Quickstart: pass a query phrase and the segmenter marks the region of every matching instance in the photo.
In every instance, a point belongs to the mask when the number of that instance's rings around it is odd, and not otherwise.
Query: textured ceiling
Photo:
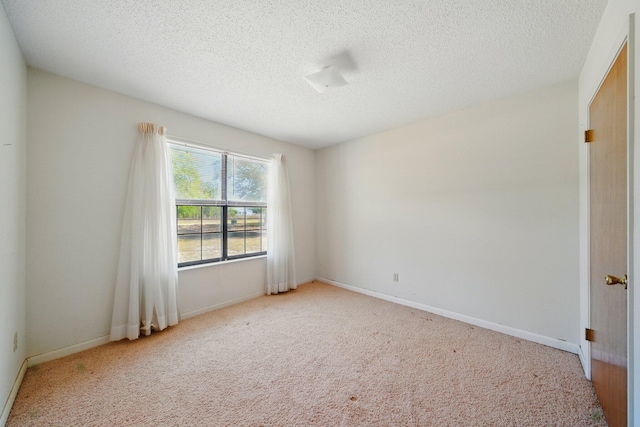
[[[28,65],[239,128],[317,149],[478,103],[501,98],[577,77],[605,6],[606,0],[258,0],[111,0],[2,0]],[[336,65],[350,84],[318,94],[302,77],[328,65]]]

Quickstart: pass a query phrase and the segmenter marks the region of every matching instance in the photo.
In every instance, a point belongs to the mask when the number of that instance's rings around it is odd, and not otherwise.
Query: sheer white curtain
[[[272,160],[269,177],[267,203],[267,282],[266,291],[267,295],[287,291],[297,287],[295,268],[295,256],[289,187],[285,164],[285,157],[281,154],[275,154]]]
[[[140,123],[138,141],[132,159],[124,218],[110,339],[114,341],[126,338],[132,340],[138,338],[141,332],[148,336],[152,329],[161,330],[178,323],[177,290],[177,264],[176,219],[172,166],[165,135],[165,128],[149,123]]]

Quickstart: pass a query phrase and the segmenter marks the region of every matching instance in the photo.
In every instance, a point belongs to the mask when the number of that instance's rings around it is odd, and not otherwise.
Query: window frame
[[[229,157],[241,158],[255,162],[264,163],[267,167],[267,178],[271,160],[217,149],[200,145],[194,145],[174,139],[167,139],[167,144],[182,147],[192,148],[198,150],[207,151],[217,155],[221,155],[222,166],[221,171],[221,199],[183,199],[175,198],[176,226],[176,234],[178,238],[182,235],[200,235],[200,260],[178,262],[178,268],[210,264],[228,261],[259,257],[267,254],[267,250],[256,252],[246,253],[246,235],[247,231],[246,218],[246,209],[260,208],[260,240],[262,249],[262,234],[267,232],[266,220],[267,202],[251,201],[228,200],[227,195]],[[244,208],[244,231],[245,239],[244,253],[235,255],[229,255],[229,208]],[[180,206],[189,206],[200,207],[200,233],[179,234],[178,210]],[[203,207],[221,207],[221,231],[203,232]],[[222,241],[220,257],[203,259],[203,236],[208,234],[220,234]]]

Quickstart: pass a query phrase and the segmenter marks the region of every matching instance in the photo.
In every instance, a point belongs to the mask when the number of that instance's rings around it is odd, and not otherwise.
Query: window
[[[178,267],[262,255],[266,254],[267,243],[266,226],[266,187],[269,162],[238,155],[212,150],[197,148],[177,143],[170,143],[176,198],[178,254]]]

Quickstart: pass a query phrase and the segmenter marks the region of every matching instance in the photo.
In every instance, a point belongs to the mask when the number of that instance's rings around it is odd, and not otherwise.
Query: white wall
[[[577,81],[571,81],[522,95],[475,107],[321,150],[317,156],[318,232],[317,266],[320,277],[550,338],[569,341],[577,351],[579,319],[578,256],[578,149],[575,139],[577,124]],[[399,284],[392,281],[394,272],[399,273]]]
[[[636,65],[630,76],[635,79],[635,87],[633,107],[634,115],[629,121],[632,128],[630,167],[631,179],[633,183],[631,199],[631,231],[633,235],[629,271],[630,283],[628,296],[629,300],[629,370],[631,374],[629,384],[629,425],[640,426],[640,363],[636,362],[640,356],[640,293],[635,289],[640,268],[640,217],[636,200],[640,200],[640,153],[638,149],[640,118],[640,95],[637,90],[640,83],[640,66]],[[629,34],[630,15],[640,13],[640,2],[636,0],[609,0],[579,78],[579,131],[578,140],[583,141],[585,129],[588,129],[588,108],[590,103],[622,44]],[[580,149],[580,234],[581,330],[589,325],[588,221],[588,188],[587,184],[588,170],[588,150],[585,144],[579,143]],[[640,58],[639,18],[635,15],[635,40],[630,40],[629,63],[633,67],[633,58]],[[589,345],[583,338],[580,345],[584,355],[586,373],[590,374]]]
[[[26,176],[26,114],[27,70],[5,13],[4,8],[0,6],[0,136],[0,221],[0,425],[4,424],[10,407],[6,405],[25,357],[25,222],[26,206],[25,202]],[[14,333],[18,333],[18,349],[13,351]]]
[[[143,121],[155,122],[166,126],[170,135],[197,141],[217,147],[265,157],[280,151],[287,156],[292,195],[298,280],[311,280],[315,274],[315,153],[310,150],[205,120],[37,70],[29,69],[28,107],[29,121],[28,147],[27,246],[27,311],[28,357],[87,342],[98,343],[109,333],[123,211],[131,155],[137,136],[137,123]],[[261,258],[180,271],[179,276],[180,312],[192,315],[215,307],[264,293],[265,259]]]

